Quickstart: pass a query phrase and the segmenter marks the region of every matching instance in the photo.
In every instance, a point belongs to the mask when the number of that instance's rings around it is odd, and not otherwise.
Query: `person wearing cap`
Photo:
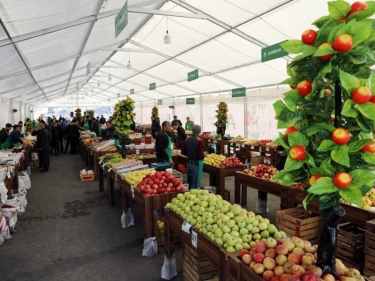
[[[20,126],[18,125],[14,125],[13,127],[13,131],[9,134],[8,142],[9,140],[8,147],[10,149],[11,149],[16,145],[14,144],[20,143],[22,144],[23,142],[20,136]]]
[[[164,121],[162,124],[162,129],[156,137],[155,146],[155,150],[158,162],[163,162],[167,163],[171,166],[173,167],[174,165],[173,161],[172,156],[173,143],[170,136],[171,130],[171,123],[168,121]]]
[[[181,121],[176,117],[178,116],[174,116],[174,120],[171,122],[172,126],[178,124],[176,125],[182,126],[182,125]]]
[[[12,128],[12,125],[9,123],[7,123],[5,127],[0,132],[0,148],[3,149],[7,149],[9,144],[9,135]]]
[[[204,145],[203,140],[198,137],[201,132],[201,127],[198,125],[194,125],[192,129],[192,135],[186,139],[185,139],[184,143],[182,147],[181,154],[186,155],[187,157],[187,176],[189,185],[189,189],[199,188],[201,185],[201,181],[203,168],[204,150]]]

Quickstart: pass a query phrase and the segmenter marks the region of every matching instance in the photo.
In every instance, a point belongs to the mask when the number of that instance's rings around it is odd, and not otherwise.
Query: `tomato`
[[[337,128],[332,132],[331,137],[334,143],[341,145],[348,143],[350,139],[350,132],[347,130],[343,128]]]
[[[307,153],[304,147],[300,145],[296,145],[291,148],[289,152],[289,156],[294,160],[299,161],[305,159]]]
[[[327,61],[331,59],[334,55],[335,54],[329,54],[321,56],[320,55],[320,59],[324,61]],[[326,43],[324,43],[319,46],[318,49],[323,49],[328,47],[332,47],[332,44],[328,42]]]
[[[375,151],[375,142],[372,138],[373,142],[374,143],[367,145],[366,145],[360,150],[363,152],[367,152],[374,153]]]
[[[317,32],[314,30],[310,29],[305,31],[304,31],[302,35],[302,39],[303,43],[309,45],[313,45],[315,40],[317,36]]]
[[[346,172],[339,172],[334,176],[333,181],[336,186],[340,188],[347,188],[352,182],[352,178],[350,174]]]
[[[316,174],[312,176],[311,176],[309,180],[309,185],[312,186],[315,182],[317,180],[322,177],[324,176],[321,174]]]
[[[359,104],[361,104],[369,102],[372,98],[372,94],[370,89],[366,87],[358,87],[352,92],[351,96],[353,101]]]
[[[290,134],[298,131],[298,129],[296,127],[292,126],[293,127],[288,127],[284,133],[284,136],[288,136]]]
[[[312,83],[310,81],[304,80],[305,81],[300,82],[297,87],[297,89],[300,95],[305,96],[307,95],[311,92],[312,88]]]
[[[353,46],[353,39],[351,35],[347,34],[344,34],[337,36],[334,41],[332,46],[334,50],[341,52],[346,52],[350,51]]]
[[[351,6],[351,8],[347,16],[348,16],[354,13],[362,10],[366,10],[367,8],[367,4],[362,2],[354,2]]]

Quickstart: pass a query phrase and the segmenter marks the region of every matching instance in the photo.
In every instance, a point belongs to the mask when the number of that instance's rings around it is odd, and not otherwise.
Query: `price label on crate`
[[[208,139],[208,143],[212,142],[211,141],[211,139]]]
[[[182,230],[185,232],[190,234],[190,232],[191,224],[185,221],[182,223]]]
[[[242,146],[240,145],[242,144],[238,143],[235,145],[239,148]]]
[[[242,148],[246,147],[245,146],[244,142],[242,145]]]
[[[198,239],[198,236],[196,231],[192,230],[191,242],[193,247],[197,248],[195,249],[199,248],[197,246]]]
[[[269,147],[266,147],[265,149],[266,151],[270,151]]]
[[[134,187],[135,186],[131,185],[131,189],[132,197],[134,198],[135,197],[134,192]]]
[[[99,164],[102,164],[102,160],[101,161],[100,159]]]
[[[259,147],[259,152],[262,152],[263,150],[263,148],[261,147]]]
[[[109,168],[108,171],[108,173],[110,173],[112,169],[113,168]]]
[[[136,149],[136,154],[139,155],[140,153],[139,149]]]
[[[249,147],[252,149],[254,149],[254,146]]]
[[[106,165],[105,162],[102,166],[103,169]]]
[[[230,146],[233,146],[233,142],[230,142]]]

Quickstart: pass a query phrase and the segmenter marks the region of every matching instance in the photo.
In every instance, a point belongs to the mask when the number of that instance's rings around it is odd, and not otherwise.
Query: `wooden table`
[[[225,177],[230,176],[235,176],[236,172],[244,170],[245,166],[244,165],[240,166],[232,167],[221,167],[221,168],[214,166],[206,164],[204,164],[203,168],[203,172],[208,173],[209,175],[209,185],[211,186],[216,185],[217,189],[216,193],[220,195],[224,198],[225,186]]]
[[[247,189],[248,187],[256,189],[260,191],[280,197],[281,201],[280,202],[280,209],[291,208],[295,205],[290,200],[288,206],[288,191],[289,187],[278,183],[258,178],[245,174],[241,172],[235,172],[235,203],[243,205],[247,205]]]

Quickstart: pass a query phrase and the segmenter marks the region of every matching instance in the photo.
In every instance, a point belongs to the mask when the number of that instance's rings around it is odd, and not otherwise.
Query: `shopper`
[[[153,115],[151,118],[152,121],[151,126],[151,134],[154,139],[156,139],[157,136],[161,128],[159,119],[154,117]]]
[[[90,125],[88,120],[85,115],[83,118],[83,120],[80,125],[82,129],[83,128],[85,130],[90,130]]]
[[[168,121],[164,121],[162,124],[162,129],[156,137],[155,148],[158,163],[159,162],[163,162],[167,163],[171,166],[173,167],[174,165],[172,157],[172,145],[173,145],[172,141],[170,137],[171,129],[171,123]]]
[[[58,139],[58,153],[62,153],[64,152],[64,148],[63,144],[64,134],[63,129],[61,125],[61,121],[57,122]]]
[[[51,147],[50,154],[57,156],[58,156],[59,146],[58,139],[58,135],[57,122],[53,122],[52,124],[51,131],[52,136],[52,140],[50,144],[50,149]]]
[[[20,143],[22,144],[23,142],[21,138],[20,131],[20,126],[18,125],[14,125],[13,127],[13,131],[9,134],[8,142],[9,140],[8,149],[12,149],[15,145],[15,144]]]
[[[176,124],[178,124],[179,126],[183,126],[182,125],[181,121],[176,117],[178,116],[174,116],[174,120],[172,122],[172,126]]]
[[[95,118],[92,118],[92,122],[91,131],[95,132],[96,134],[96,136],[100,136],[100,129],[99,124]]]
[[[106,124],[106,130],[102,132],[102,137],[99,137],[99,140],[106,140],[113,139],[114,137],[115,132],[115,128],[112,126],[111,122],[107,121]]]
[[[189,185],[189,189],[198,188],[201,186],[201,181],[203,168],[204,150],[204,145],[203,140],[198,137],[201,132],[201,127],[198,125],[193,125],[192,130],[193,134],[184,141],[184,145],[182,147],[181,153],[187,156],[187,176]]]
[[[9,135],[12,128],[12,125],[9,123],[7,123],[4,128],[0,131],[0,148],[3,149],[7,149],[9,144]]]
[[[37,147],[39,155],[39,168],[41,168],[42,169],[38,171],[40,172],[48,172],[49,170],[50,162],[49,151],[50,145],[49,145],[52,140],[52,138],[51,134],[45,127],[45,123],[39,122],[35,131],[32,132],[32,135],[37,136]]]
[[[173,123],[173,128],[176,132],[175,133],[175,142],[180,149],[181,149],[186,138],[185,130],[181,126],[176,123],[174,125]]]
[[[194,127],[194,123],[191,119],[190,121],[190,117],[186,117],[187,120],[185,124],[185,130],[186,130],[192,131],[193,125]]]
[[[106,120],[103,116],[102,114],[101,117],[99,121],[99,122],[101,125],[106,124]]]
[[[77,147],[80,135],[79,128],[78,123],[77,125],[77,120],[74,118],[70,123],[67,128],[67,135],[68,141],[70,141],[71,148],[69,153],[73,155],[77,153]],[[68,142],[65,148],[65,153],[67,152]]]

